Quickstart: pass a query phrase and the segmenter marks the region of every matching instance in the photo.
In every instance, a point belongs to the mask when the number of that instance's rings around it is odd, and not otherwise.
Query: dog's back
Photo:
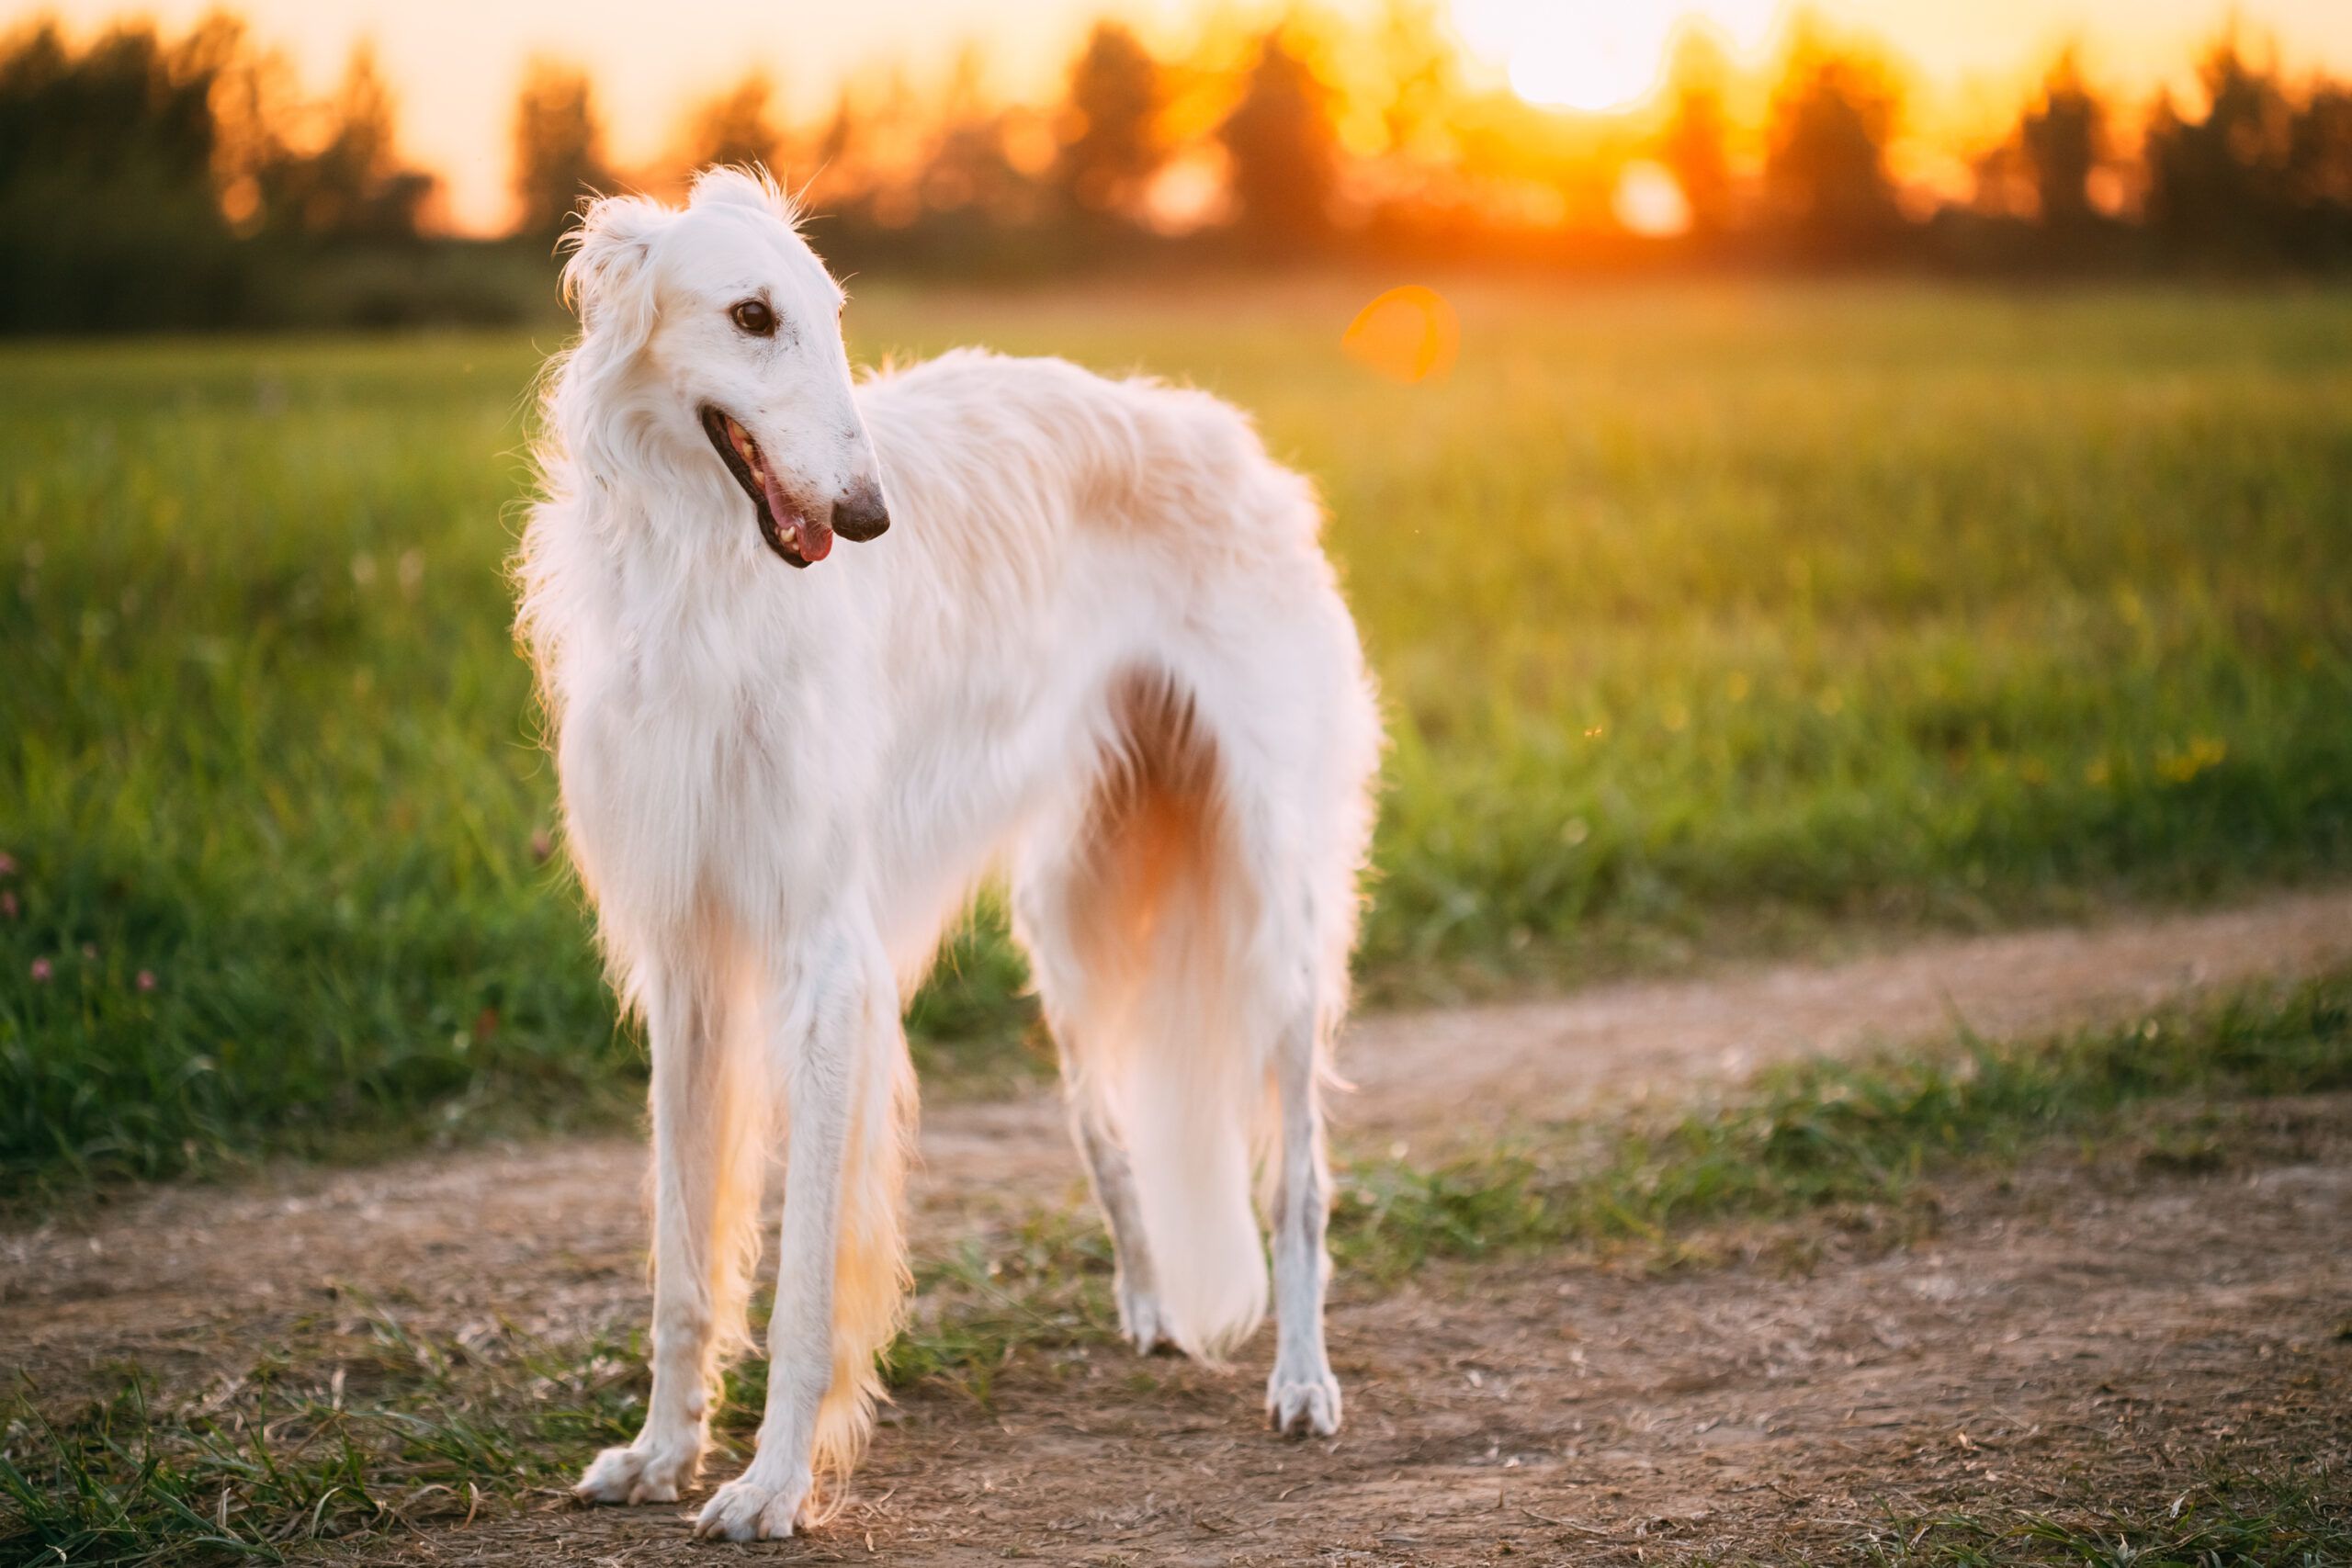
[[[1147,378],[1109,379],[1058,358],[1020,358],[965,348],[875,377],[861,389],[860,403],[890,476],[894,503],[904,509],[943,508],[987,532],[993,546],[1063,542],[1069,534],[1117,536],[1155,550],[1233,556],[1294,554],[1315,542],[1320,515],[1306,480],[1271,461],[1246,415],[1210,393]]]

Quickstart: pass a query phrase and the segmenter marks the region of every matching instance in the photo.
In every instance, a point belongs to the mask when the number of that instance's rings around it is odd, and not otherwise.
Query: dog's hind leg
[[[1089,875],[1082,856],[1072,856],[1067,841],[1042,838],[1041,847],[1025,855],[1016,874],[1013,910],[1016,933],[1027,952],[1058,1057],[1071,1134],[1113,1238],[1115,1269],[1114,1290],[1123,1334],[1139,1353],[1149,1354],[1166,1337],[1150,1249],[1146,1239],[1136,1178],[1111,1098],[1112,1086],[1092,1059],[1113,1044],[1106,1034],[1114,1023],[1102,1003],[1099,954],[1092,967],[1072,900],[1085,897],[1079,880]]]
[[[1066,1060],[1064,1073],[1073,1134],[1113,1236],[1115,1269],[1114,1289],[1123,1333],[1138,1353],[1148,1354],[1165,1338],[1151,1253],[1145,1235],[1135,1176],[1126,1148],[1102,1096],[1074,1080]]]
[[[1267,1393],[1267,1418],[1278,1431],[1330,1435],[1340,1425],[1340,1391],[1329,1361],[1324,1335],[1324,1301],[1329,1271],[1326,1232],[1331,1189],[1320,1100],[1321,1056],[1315,1010],[1308,1006],[1286,1021],[1275,1043],[1273,1067],[1281,1105],[1281,1145],[1273,1203],[1273,1268],[1278,1346]]]
[[[1277,1348],[1266,1389],[1266,1418],[1278,1432],[1330,1435],[1341,1423],[1341,1397],[1326,1347],[1324,1310],[1329,1267],[1327,1235],[1331,1192],[1322,1095],[1331,1082],[1330,1054],[1347,999],[1348,966],[1358,908],[1356,879],[1372,824],[1368,786],[1376,759],[1377,719],[1341,614],[1335,609],[1318,625],[1312,615],[1285,622],[1297,640],[1281,655],[1246,666],[1204,659],[1198,681],[1200,712],[1226,764],[1220,798],[1227,834],[1223,930],[1240,932],[1234,958],[1221,970],[1227,990],[1224,1010],[1253,1048],[1248,1058],[1262,1074],[1273,1111],[1256,1145],[1271,1230]]]

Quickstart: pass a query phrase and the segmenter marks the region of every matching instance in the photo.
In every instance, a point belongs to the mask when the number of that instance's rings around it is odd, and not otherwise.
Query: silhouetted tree
[[[1164,100],[1160,66],[1126,27],[1109,20],[1097,22],[1070,72],[1068,105],[1071,124],[1055,175],[1069,202],[1083,210],[1098,213],[1131,212],[1162,156],[1157,123]]]
[[[1801,32],[1772,98],[1765,181],[1778,214],[1803,250],[1819,259],[1854,259],[1884,251],[1901,231],[1901,217],[1883,153],[1900,106],[1895,89],[1883,69],[1867,59],[1826,48],[1810,32]]]
[[[2301,243],[2317,258],[2341,263],[2352,261],[2352,86],[2330,82],[2316,85],[2294,118],[2286,171],[2288,195],[2297,210]]]
[[[1306,63],[1283,42],[1278,32],[1270,32],[1262,40],[1241,98],[1220,127],[1219,136],[1230,161],[1232,188],[1242,227],[1264,247],[1304,248],[1327,237],[1330,225],[1329,202],[1336,181],[1338,150],[1328,90]]]
[[[960,52],[939,103],[936,134],[925,158],[920,190],[921,206],[931,212],[957,214],[1011,228],[1035,217],[1033,184],[1012,166],[1006,151],[1005,114],[986,91],[986,61],[975,48]]]
[[[1680,187],[1690,210],[1692,234],[1703,240],[1720,236],[1731,224],[1733,190],[1728,145],[1730,126],[1724,97],[1727,63],[1711,35],[1695,28],[1687,30],[1676,51],[1668,80],[1674,108],[1660,145],[1661,157]]]
[[[424,209],[438,184],[434,175],[403,166],[397,156],[397,105],[377,65],[372,48],[364,42],[354,49],[329,113],[330,135],[317,152],[306,154],[281,153],[260,175],[265,224],[273,231],[328,244],[382,244],[413,243],[422,231]]]
[[[1381,113],[1386,146],[1393,152],[1406,153],[1435,150],[1429,144],[1451,141],[1449,121],[1460,90],[1458,45],[1448,36],[1433,0],[1387,0],[1373,34],[1380,80],[1386,87]]]
[[[773,169],[779,163],[784,136],[772,118],[773,83],[763,71],[753,69],[729,90],[703,103],[692,116],[685,137],[685,154],[690,170],[716,164],[757,164]]]
[[[2040,100],[2026,110],[2018,124],[2018,140],[2041,223],[2054,230],[2080,231],[2093,220],[2090,182],[2106,152],[2106,116],[2104,107],[2083,81],[2075,51],[2070,47],[2058,57],[2043,82]]]
[[[2208,103],[2202,118],[2189,118],[2165,95],[2152,115],[2145,141],[2148,218],[2154,231],[2177,253],[2223,261],[2343,260],[2352,238],[2352,104],[2340,85],[2320,82],[2296,106],[2273,64],[2250,61],[2233,28],[2210,49],[2199,70]]]
[[[2326,81],[2315,86],[2303,107],[2295,116],[2287,163],[2290,192],[2300,202],[2352,209],[2352,85]]]
[[[222,209],[234,231],[244,237],[259,232],[267,223],[265,183],[288,153],[283,140],[286,129],[302,115],[301,95],[293,65],[281,52],[251,48],[239,24],[218,16],[202,27],[220,35],[219,67],[208,99],[213,124],[212,166]]]
[[[795,194],[816,213],[837,220],[844,211],[862,207],[869,192],[869,172],[865,166],[871,129],[851,85],[845,83],[837,92],[832,109],[812,137],[793,173],[799,182]]]
[[[594,105],[593,86],[584,70],[542,56],[527,64],[514,107],[513,181],[517,210],[516,233],[545,240],[562,232],[584,193],[609,186],[612,176],[604,154],[602,128]]]
[[[209,24],[178,45],[165,45],[149,24],[126,25],[104,33],[77,55],[50,23],[43,23],[0,46],[0,327],[49,331],[197,325],[233,310],[242,285],[231,232],[218,205],[211,165],[216,144],[209,96],[240,37],[229,23]]]
[[[2267,249],[2276,218],[2292,114],[2274,73],[2246,60],[2233,29],[2211,48],[2199,71],[2209,100],[2201,118],[2185,118],[2166,93],[2152,116],[2146,136],[2149,218],[2160,232],[2187,250],[2243,252]]]

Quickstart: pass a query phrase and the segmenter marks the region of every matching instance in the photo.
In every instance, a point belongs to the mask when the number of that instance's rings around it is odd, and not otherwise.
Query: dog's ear
[[[672,214],[669,209],[646,197],[598,197],[587,206],[580,224],[563,242],[572,252],[561,273],[563,294],[587,331],[597,337],[614,336],[629,348],[642,343],[653,329],[655,308],[650,265],[650,242]]]
[[[798,213],[795,204],[763,165],[714,165],[700,172],[695,178],[690,197],[690,207],[740,206],[765,212],[789,226],[797,226]]]

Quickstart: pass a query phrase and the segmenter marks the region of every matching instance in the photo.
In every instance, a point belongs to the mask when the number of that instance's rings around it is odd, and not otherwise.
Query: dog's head
[[[843,293],[797,231],[792,206],[763,175],[716,167],[699,175],[684,210],[641,197],[602,197],[588,207],[564,275],[566,294],[580,313],[584,334],[573,369],[586,373],[607,412],[626,410],[631,443],[649,443],[672,463],[707,463],[724,470],[747,496],[762,537],[780,558],[803,569],[829,555],[835,535],[855,541],[873,539],[889,525],[879,468],[857,409],[841,329]]]

